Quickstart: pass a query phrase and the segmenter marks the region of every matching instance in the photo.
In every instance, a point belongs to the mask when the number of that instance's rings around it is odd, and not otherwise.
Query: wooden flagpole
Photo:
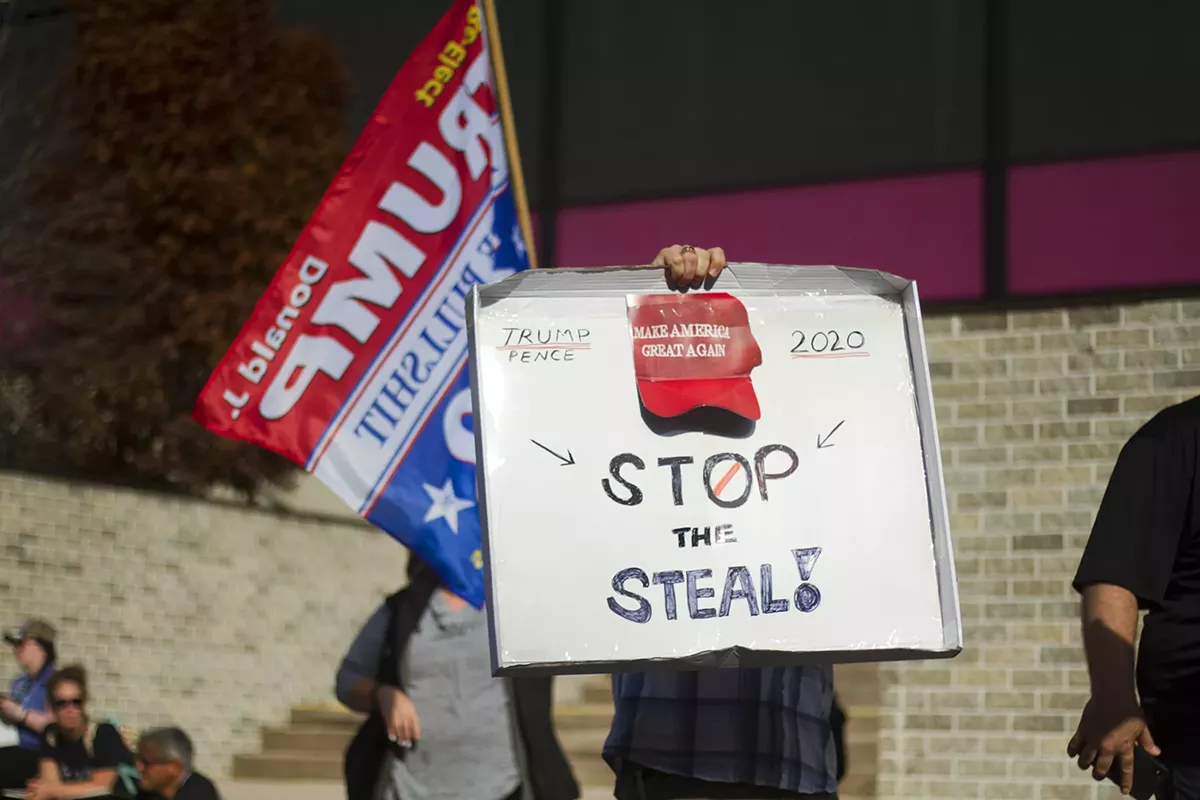
[[[495,6],[495,0],[478,0],[483,7],[493,74],[496,84],[496,94],[503,127],[511,179],[515,195],[515,203],[519,222],[526,245],[530,268],[538,268],[537,253],[517,137]]]

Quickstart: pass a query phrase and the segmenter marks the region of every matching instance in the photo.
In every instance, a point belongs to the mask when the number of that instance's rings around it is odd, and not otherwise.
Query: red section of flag
[[[481,15],[475,0],[458,0],[402,67],[287,258],[200,395],[192,417],[216,433],[260,445],[304,465],[348,395],[438,271],[470,217],[491,190],[493,174],[487,163],[505,160],[498,122],[491,138],[480,136],[479,120],[460,108],[496,112]],[[389,276],[361,268],[363,263],[386,264]],[[457,185],[457,212],[452,194],[443,187]]]

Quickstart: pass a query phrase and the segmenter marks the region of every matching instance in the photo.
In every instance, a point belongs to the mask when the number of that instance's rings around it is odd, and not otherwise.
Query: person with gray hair
[[[137,796],[140,800],[220,800],[220,795],[211,780],[193,769],[194,749],[190,738],[182,729],[172,727],[149,730],[140,737],[137,749],[137,764],[140,772],[143,791]]]

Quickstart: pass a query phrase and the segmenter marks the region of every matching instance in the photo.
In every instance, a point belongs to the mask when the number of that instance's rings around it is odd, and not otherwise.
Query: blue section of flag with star
[[[391,479],[384,486],[366,516],[369,521],[390,534],[436,570],[446,586],[479,609],[484,603],[483,565],[469,383],[469,370],[464,359],[441,393]],[[529,268],[527,249],[517,221],[511,186],[493,199],[491,235],[487,237],[487,253],[497,269],[521,270]]]

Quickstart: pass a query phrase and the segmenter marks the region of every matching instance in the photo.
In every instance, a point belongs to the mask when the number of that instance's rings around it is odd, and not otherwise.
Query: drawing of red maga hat
[[[726,293],[696,294],[630,295],[627,302],[634,352],[635,375],[640,398],[647,410],[660,417],[675,417],[702,406],[723,408],[750,420],[758,420],[762,414],[750,377],[751,371],[762,363],[761,351],[751,331],[747,312],[740,300]]]

